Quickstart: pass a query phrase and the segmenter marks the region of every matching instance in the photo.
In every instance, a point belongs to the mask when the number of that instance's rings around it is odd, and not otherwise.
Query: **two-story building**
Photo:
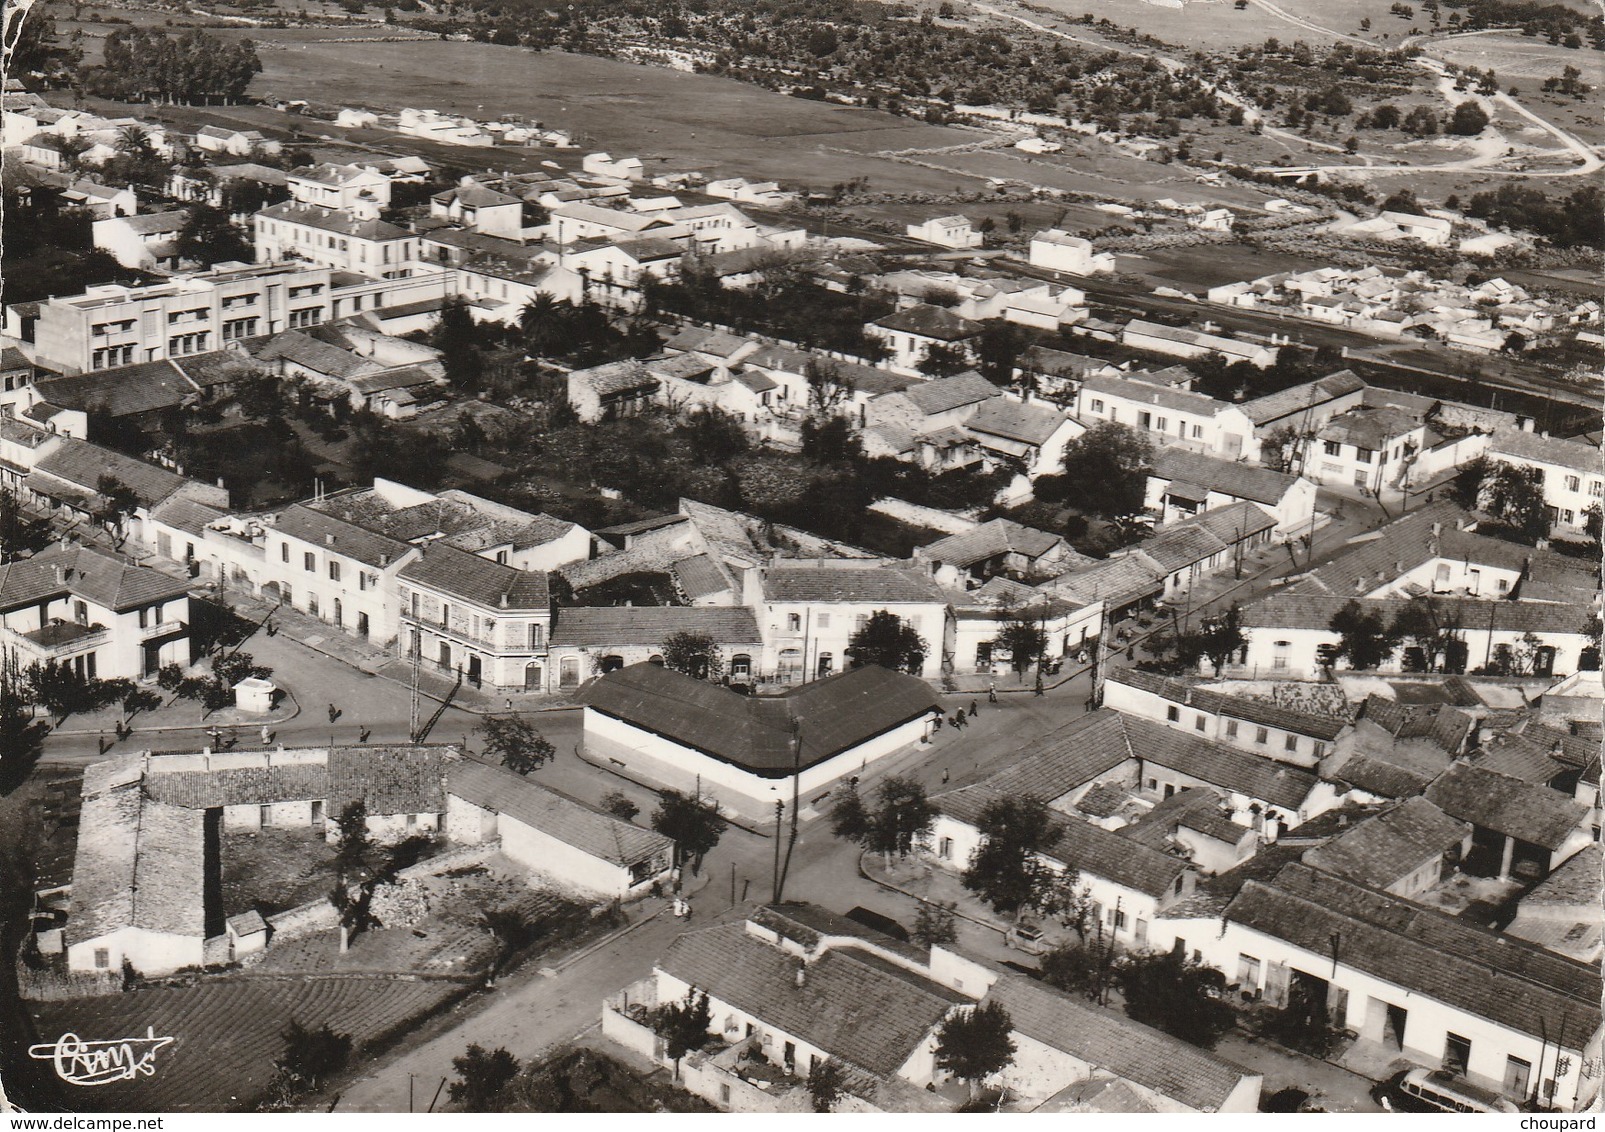
[[[456,674],[474,685],[535,690],[543,687],[552,616],[546,571],[521,571],[442,542],[419,548],[417,556],[397,573],[396,587],[401,629],[399,644],[403,656],[415,656],[445,674]]]
[[[1157,445],[1171,445],[1232,460],[1257,460],[1259,453],[1252,441],[1254,434],[1253,424],[1240,407],[1201,394],[1126,377],[1094,376],[1085,379],[1077,397],[1076,416],[1088,428],[1104,420],[1124,424],[1148,436]]]
[[[1320,484],[1346,486],[1373,495],[1409,486],[1413,465],[1427,444],[1425,423],[1408,412],[1390,407],[1352,409],[1332,418],[1306,442],[1309,451],[1301,462],[1306,477]]]
[[[1605,471],[1602,467],[1600,449],[1592,443],[1503,428],[1492,435],[1486,454],[1489,459],[1539,471],[1547,510],[1553,525],[1568,532],[1580,532],[1585,525],[1590,508],[1597,512],[1605,503]]]
[[[934,305],[922,304],[885,316],[866,325],[865,333],[883,342],[893,352],[888,367],[914,373],[933,351],[952,351],[967,362],[973,355],[973,343],[982,330],[981,324]]]
[[[379,209],[388,208],[391,202],[391,177],[368,168],[324,162],[290,170],[285,177],[285,184],[293,200],[305,204],[333,210],[342,210],[376,216]]]
[[[419,235],[374,217],[365,219],[350,211],[330,209],[297,201],[290,201],[258,211],[253,220],[256,258],[259,263],[270,264],[286,260],[304,260],[335,270],[388,279],[403,278],[411,274],[410,264],[419,257]]]

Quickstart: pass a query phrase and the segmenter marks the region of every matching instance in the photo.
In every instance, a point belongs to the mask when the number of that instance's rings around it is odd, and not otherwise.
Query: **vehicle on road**
[[[1042,955],[1051,949],[1041,928],[1029,922],[1021,922],[1011,927],[1005,934],[1005,943],[1008,947],[1033,955]]]
[[[1396,1111],[1414,1112],[1513,1113],[1521,1111],[1513,1101],[1495,1091],[1478,1086],[1444,1070],[1415,1068],[1400,1071],[1372,1090],[1372,1098]]]

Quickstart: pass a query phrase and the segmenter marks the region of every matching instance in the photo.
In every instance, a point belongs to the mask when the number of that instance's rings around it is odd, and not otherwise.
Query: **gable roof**
[[[1289,864],[1270,883],[1249,880],[1225,910],[1226,919],[1330,960],[1334,936],[1340,938],[1339,962],[1436,1001],[1534,1037],[1556,1038],[1557,1018],[1569,1017],[1577,1028],[1566,1030],[1580,1046],[1600,1027],[1601,982],[1599,968],[1554,955],[1506,935],[1482,929],[1434,910],[1399,900],[1299,864]]]
[[[92,493],[97,491],[102,476],[111,476],[133,491],[140,504],[148,508],[175,493],[189,482],[185,477],[168,470],[79,439],[61,436],[56,446],[35,463],[34,470]]]
[[[85,796],[80,814],[72,877],[71,911],[63,935],[69,944],[91,940],[127,928],[200,938],[205,932],[203,811],[168,805],[147,798],[137,783]]]
[[[87,412],[103,412],[112,417],[132,416],[179,406],[199,392],[173,362],[164,360],[143,363],[39,381],[34,387],[38,396],[55,405]]]
[[[1257,465],[1234,462],[1172,445],[1156,446],[1150,458],[1151,475],[1156,478],[1199,485],[1220,493],[1272,506],[1278,505],[1298,481],[1299,477]]]
[[[298,503],[280,513],[274,529],[287,537],[328,548],[341,555],[381,569],[394,565],[414,548],[406,543]]]
[[[1314,408],[1343,396],[1366,389],[1366,383],[1350,370],[1344,369],[1316,380],[1287,388],[1243,402],[1239,407],[1258,428],[1298,412]]]
[[[1001,397],[1001,390],[976,374],[961,374],[955,376],[911,384],[901,391],[901,395],[907,398],[919,411],[928,416]]]
[[[1178,411],[1190,412],[1209,419],[1231,407],[1229,403],[1221,401],[1204,394],[1138,380],[1122,375],[1093,374],[1085,379],[1080,396],[1080,403],[1085,404],[1087,393],[1097,393],[1130,401]]]
[[[929,304],[920,304],[878,319],[872,325],[883,329],[902,332],[946,342],[964,341],[980,333],[983,328],[982,324],[955,314],[947,309]]]
[[[1210,785],[1295,811],[1300,807],[1318,782],[1318,777],[1309,771],[1285,765],[1145,719],[1123,716],[1131,748],[1145,761],[1197,778]]]
[[[575,697],[582,705],[763,777],[784,779],[796,767],[804,769],[939,709],[939,701],[930,686],[922,680],[874,666],[855,668],[793,688],[777,696],[751,697],[645,662],[613,671],[586,684]],[[801,749],[793,751],[794,737]]]
[[[482,808],[520,822],[596,858],[626,868],[672,849],[673,842],[667,837],[579,801],[521,775],[468,758],[454,761],[447,772],[446,792]]]
[[[447,595],[483,606],[513,611],[545,610],[550,608],[547,574],[543,571],[525,571],[495,562],[444,543],[435,543],[422,550],[417,558],[402,568],[398,575],[399,580],[431,588]]]
[[[1047,443],[1069,420],[1062,413],[1041,404],[1017,402],[1003,397],[995,397],[984,402],[964,425],[972,432],[984,433],[1039,447]]]
[[[963,532],[946,537],[919,549],[919,558],[963,567],[1006,553],[1018,553],[1033,559],[1039,558],[1058,547],[1063,548],[1066,544],[1061,536],[1032,528],[1004,518],[996,518]]]
[[[1488,454],[1496,458],[1502,455],[1596,474],[1601,471],[1601,451],[1597,446],[1578,440],[1566,439],[1513,429],[1500,429],[1493,434],[1488,447]]]
[[[1331,419],[1317,432],[1317,438],[1323,441],[1346,443],[1375,451],[1381,449],[1420,426],[1419,418],[1394,407],[1362,408],[1351,409]]]
[[[762,577],[763,599],[767,602],[811,602],[885,604],[945,604],[941,591],[931,580],[913,572],[887,567],[841,568],[777,564],[764,570]]]
[[[994,982],[983,1002],[1001,1005],[1008,1013],[1014,1031],[1118,1077],[1200,1112],[1216,1112],[1244,1078],[1256,1076],[1246,1069],[1199,1048],[1109,1010],[1100,1009],[1035,980],[1006,973]]]
[[[1426,789],[1426,797],[1451,816],[1549,850],[1557,850],[1586,819],[1590,808],[1545,785],[1526,782],[1474,764],[1458,763]]]
[[[57,596],[75,595],[117,613],[188,594],[191,581],[136,564],[86,545],[56,546],[24,559],[0,565],[0,609],[10,610]]]
[[[1468,823],[1451,818],[1426,798],[1413,797],[1362,822],[1340,836],[1305,853],[1302,860],[1310,866],[1360,884],[1384,890],[1429,862],[1441,861],[1445,853],[1459,845],[1472,829]]]
[[[1188,681],[1138,669],[1114,667],[1110,670],[1105,679],[1140,689],[1177,704],[1192,706],[1203,712],[1276,728],[1330,742],[1336,739],[1348,724],[1346,720],[1288,708],[1253,697],[1233,695],[1200,686]]]
[[[752,609],[742,606],[683,607],[628,607],[563,607],[556,611],[551,634],[551,645],[559,646],[640,645],[659,648],[666,638],[681,631],[710,635],[718,645],[759,645],[762,641]]]
[[[800,958],[759,939],[739,923],[687,932],[676,939],[658,969],[786,1034],[792,1035],[848,1064],[882,1077],[894,1076],[955,1006],[968,1005],[967,997],[864,951],[838,945],[806,964],[806,976],[798,986]]]

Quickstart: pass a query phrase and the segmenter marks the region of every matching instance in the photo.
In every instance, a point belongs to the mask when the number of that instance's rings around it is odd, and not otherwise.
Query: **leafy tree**
[[[468,1112],[491,1112],[503,1110],[507,1102],[509,1087],[518,1074],[520,1062],[502,1046],[490,1052],[475,1042],[469,1045],[464,1056],[453,1058],[452,1065],[459,1078],[448,1085],[448,1096],[453,1103]]]
[[[353,1046],[351,1035],[337,1032],[327,1023],[314,1030],[292,1019],[288,1028],[279,1035],[284,1044],[284,1053],[273,1062],[275,1072],[270,1087],[277,1107],[287,1107],[297,1098],[317,1090],[326,1079],[343,1069],[349,1061]]]
[[[988,320],[976,340],[976,371],[996,386],[1007,386],[1013,382],[1015,366],[1026,344],[1025,336],[1016,324],[999,320]]]
[[[981,1081],[1007,1067],[1012,1061],[1017,1048],[1011,1037],[1012,1019],[1000,1003],[992,1002],[951,1013],[939,1029],[937,1035],[936,1066],[967,1082],[972,1098]]]
[[[344,805],[337,819],[337,839],[334,865],[340,876],[364,878],[373,873],[376,860],[376,850],[367,827],[368,812],[364,802],[359,799]]]
[[[1396,613],[1388,631],[1388,636],[1421,650],[1426,671],[1436,671],[1440,660],[1446,653],[1452,643],[1460,639],[1461,628],[1456,612],[1428,596],[1419,596],[1412,599]]]
[[[1549,534],[1550,521],[1543,490],[1541,469],[1493,461],[1479,484],[1478,507],[1500,524],[1528,542]]]
[[[1128,957],[1118,972],[1118,980],[1128,1016],[1197,1046],[1209,1049],[1233,1024],[1234,1016],[1231,1008],[1220,996],[1225,988],[1225,977],[1219,970],[1202,963],[1186,959],[1178,951],[1162,954],[1139,954]]]
[[[466,299],[454,295],[446,300],[429,335],[429,344],[442,352],[446,379],[465,393],[477,393],[483,384],[484,360],[480,345],[482,337]]]
[[[1142,512],[1147,489],[1147,474],[1151,467],[1152,446],[1148,439],[1131,427],[1111,421],[1099,423],[1065,445],[1064,476],[1072,484],[1097,485],[1097,490],[1083,496],[1085,508],[1105,517],[1130,515]]]
[[[927,798],[923,787],[913,780],[895,776],[883,780],[877,787],[873,806],[867,806],[855,789],[851,789],[832,810],[832,828],[836,836],[856,842],[868,850],[883,854],[889,864],[891,856],[908,857],[917,841],[929,833],[936,811]]]
[[[524,911],[514,905],[485,911],[481,915],[481,922],[494,941],[496,949],[487,974],[487,986],[494,986],[495,979],[503,966],[522,948],[534,942],[539,933]]]
[[[1436,111],[1426,105],[1418,105],[1411,108],[1402,121],[1402,129],[1407,133],[1417,137],[1432,136],[1438,132],[1440,120]]]
[[[717,845],[729,824],[721,815],[716,802],[669,790],[664,792],[659,806],[652,816],[651,823],[653,829],[674,841],[676,865],[690,860],[693,875],[698,874],[703,858]]]
[[[917,365],[919,372],[931,378],[942,378],[954,376],[964,372],[970,368],[969,358],[963,348],[935,343],[929,347]]]
[[[527,775],[555,758],[555,749],[524,716],[515,713],[495,716],[486,716],[476,729],[483,741],[485,753],[499,758],[503,765],[522,775]]]
[[[140,506],[140,501],[136,492],[113,474],[104,473],[98,478],[96,491],[102,500],[92,513],[92,517],[114,534],[116,548],[120,549],[127,537],[126,521],[135,514]]]
[[[1073,929],[1084,943],[1095,924],[1097,905],[1090,886],[1082,881],[1079,869],[1069,868],[1050,877],[1036,903],[1043,915],[1054,917],[1065,927]]]
[[[676,1080],[679,1076],[679,1063],[686,1053],[699,1049],[707,1042],[712,1021],[711,1009],[707,994],[698,992],[691,987],[682,1003],[667,1003],[659,1007],[651,1016],[651,1025],[655,1032],[665,1040],[665,1053],[674,1062]]]
[[[956,905],[952,903],[933,903],[922,901],[917,912],[912,938],[915,943],[926,948],[955,942],[957,937]]]
[[[928,647],[923,638],[897,615],[885,610],[877,610],[871,614],[865,624],[851,635],[847,649],[853,668],[874,664],[893,671],[919,675],[923,670]]]
[[[181,259],[196,262],[206,266],[225,261],[251,262],[254,258],[253,246],[242,230],[231,222],[229,213],[225,209],[200,203],[194,203],[186,206],[187,217],[177,239],[177,250]]]
[[[1011,668],[1022,678],[1031,665],[1044,657],[1049,642],[1040,620],[1027,611],[1017,613],[1001,625],[994,640],[995,646],[1009,651]]]
[[[1249,642],[1242,630],[1241,614],[1238,603],[1234,602],[1224,615],[1204,618],[1198,642],[1200,654],[1210,660],[1217,676]]]
[[[693,457],[700,463],[720,464],[746,453],[751,446],[750,440],[739,418],[717,407],[703,406],[690,413],[677,430],[690,446]]]
[[[724,658],[717,641],[711,635],[688,630],[673,633],[662,642],[661,653],[665,667],[696,679],[716,681],[724,674]]]
[[[1481,133],[1488,125],[1490,120],[1488,114],[1474,101],[1468,100],[1457,104],[1446,127],[1446,132],[1462,136],[1474,136]]]
[[[602,798],[602,808],[622,820],[631,821],[640,813],[639,808],[630,798],[619,791],[611,791]]]
[[[811,415],[804,419],[800,427],[801,452],[808,459],[827,464],[850,465],[863,458],[862,444],[848,418],[840,415]]]
[[[1397,107],[1388,103],[1383,103],[1372,109],[1369,115],[1369,123],[1372,128],[1386,130],[1397,128],[1402,120],[1402,115]]]
[[[1077,942],[1065,944],[1044,954],[1039,961],[1043,981],[1063,991],[1083,994],[1093,1001],[1102,1003],[1115,977],[1115,961],[1113,940],[1090,942],[1083,938]]]
[[[7,793],[21,783],[40,753],[43,739],[49,728],[42,722],[34,719],[25,680],[9,662],[0,671],[0,794]]]
[[[977,825],[982,838],[961,878],[965,887],[988,901],[999,915],[1018,914],[1027,908],[1040,906],[1054,882],[1054,873],[1038,856],[1058,840],[1058,832],[1047,806],[1034,798],[1013,796],[995,799],[984,808]]]
[[[812,1063],[807,1081],[813,1112],[826,1113],[833,1111],[836,1104],[847,1094],[846,1077],[837,1061],[830,1058]]]
[[[1381,613],[1363,606],[1357,600],[1348,600],[1329,621],[1329,628],[1340,635],[1340,641],[1331,652],[1331,656],[1347,658],[1351,667],[1360,670],[1376,669],[1392,654],[1399,642]]]

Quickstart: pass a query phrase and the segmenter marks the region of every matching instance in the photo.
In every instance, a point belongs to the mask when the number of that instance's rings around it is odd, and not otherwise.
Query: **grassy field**
[[[1548,44],[1546,40],[1513,34],[1478,34],[1450,38],[1430,44],[1430,53],[1452,63],[1484,70],[1493,68],[1505,88],[1518,87],[1522,104],[1591,146],[1605,143],[1605,122],[1599,112],[1600,89],[1605,88],[1605,53],[1584,49],[1574,50]],[[1559,78],[1567,65],[1579,68],[1582,80],[1594,89],[1582,98],[1541,91],[1544,79]]]
[[[1201,293],[1211,287],[1281,272],[1298,272],[1326,265],[1317,260],[1236,244],[1205,243],[1188,247],[1159,248],[1137,254],[1121,255],[1117,261],[1119,269],[1139,274],[1156,286],[1168,286],[1191,292]]]

